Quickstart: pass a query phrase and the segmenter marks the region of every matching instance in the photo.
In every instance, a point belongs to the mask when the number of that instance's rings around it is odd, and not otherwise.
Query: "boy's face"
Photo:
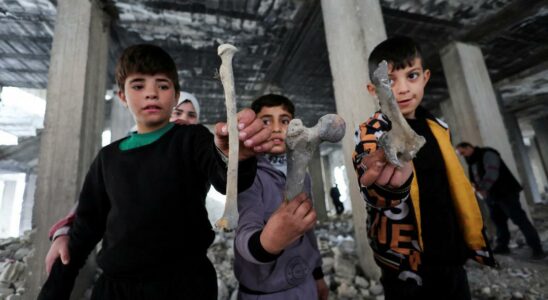
[[[193,124],[197,124],[198,120],[194,105],[188,100],[178,105],[174,108],[170,118],[170,122],[183,125]]]
[[[424,95],[424,89],[430,77],[430,72],[428,69],[424,70],[422,66],[422,62],[421,58],[415,58],[412,65],[398,70],[393,70],[393,64],[388,64],[389,74],[389,78],[392,82],[392,91],[395,97],[401,112],[405,118],[414,119],[416,109],[420,104]],[[373,95],[375,95],[375,86],[369,83],[367,87],[369,92]]]
[[[265,126],[269,127],[272,131],[270,138],[274,145],[269,153],[277,155],[282,154],[286,152],[286,148],[285,141],[288,126],[293,117],[290,113],[281,106],[267,107],[266,106],[261,108],[261,109],[257,115],[257,118],[261,119]]]
[[[148,75],[139,73],[129,74],[124,83],[124,90],[118,92],[119,98],[130,110],[135,120],[137,127],[139,133],[147,133],[161,128],[168,123],[174,106],[179,96],[175,89],[172,81],[166,76],[162,74]]]

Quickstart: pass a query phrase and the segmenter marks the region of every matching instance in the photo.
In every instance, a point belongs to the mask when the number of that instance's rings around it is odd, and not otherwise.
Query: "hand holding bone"
[[[389,188],[399,188],[407,181],[413,172],[413,167],[411,162],[403,162],[401,167],[397,167],[394,165],[389,163],[386,159],[384,150],[380,149],[372,152],[367,156],[362,159],[361,164],[365,171],[360,180],[360,184],[363,186],[369,186],[374,183],[379,186],[385,186]]]
[[[270,128],[265,127],[260,119],[256,118],[255,113],[250,109],[245,109],[237,113],[237,120],[239,131],[236,132],[239,143],[238,160],[244,160],[254,156],[259,153],[268,152],[272,147],[273,143],[269,139],[271,132]],[[222,122],[220,122],[215,125],[215,144],[227,157],[229,154],[229,134],[227,124]]]
[[[272,254],[277,254],[279,253],[309,230],[312,229],[316,222],[316,213],[308,196],[304,193],[301,193],[291,201],[283,201],[279,208],[273,213],[267,222],[260,236],[260,240],[261,244],[266,251]]]

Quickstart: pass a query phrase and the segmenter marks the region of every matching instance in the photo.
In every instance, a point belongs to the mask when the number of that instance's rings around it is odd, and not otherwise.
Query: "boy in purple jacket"
[[[294,115],[294,104],[284,96],[269,94],[258,98],[253,102],[251,107],[264,124],[272,130],[271,139],[274,145],[268,154],[258,157],[257,172],[253,185],[247,190],[239,194],[238,199],[239,220],[235,240],[235,254],[234,271],[239,282],[239,299],[327,299],[328,291],[321,267],[322,261],[313,229],[316,219],[316,214],[309,197],[311,191],[310,178],[305,181],[305,191],[288,202],[283,201],[287,167],[285,139],[288,126]]]

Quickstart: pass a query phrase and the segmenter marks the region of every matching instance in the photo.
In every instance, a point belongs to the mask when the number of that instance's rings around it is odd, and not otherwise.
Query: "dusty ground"
[[[497,255],[496,257],[500,265],[498,269],[489,268],[481,266],[477,263],[469,262],[467,266],[469,281],[472,292],[475,299],[548,299],[548,256],[540,260],[534,260],[530,258],[531,254],[531,250],[525,243],[524,237],[515,226],[511,228],[512,234],[512,240],[510,244],[511,254],[507,255]],[[539,234],[545,250],[548,250],[548,204],[539,204],[530,207],[535,226]]]

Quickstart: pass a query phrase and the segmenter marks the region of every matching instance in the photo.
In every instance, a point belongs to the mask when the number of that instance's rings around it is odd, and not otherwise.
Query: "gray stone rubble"
[[[522,235],[514,229],[512,233],[512,255],[496,256],[500,264],[500,269],[494,269],[469,261],[466,266],[473,299],[548,299],[548,258],[541,260],[529,260],[530,250],[524,244]],[[317,226],[316,232],[322,257],[325,278],[330,290],[329,300],[372,299],[384,299],[382,287],[378,281],[366,279],[358,266],[351,217],[345,214],[341,217],[332,218],[324,224]],[[0,239],[0,300],[19,300],[25,292],[24,282],[27,275],[27,259],[31,251],[28,231],[24,236],[17,238]],[[232,264],[234,257],[233,242],[234,232],[225,233],[219,232],[209,250],[208,255],[217,270],[220,300],[236,300],[238,283],[233,274]],[[544,245],[548,249],[548,205],[539,205],[535,210],[535,222]]]

